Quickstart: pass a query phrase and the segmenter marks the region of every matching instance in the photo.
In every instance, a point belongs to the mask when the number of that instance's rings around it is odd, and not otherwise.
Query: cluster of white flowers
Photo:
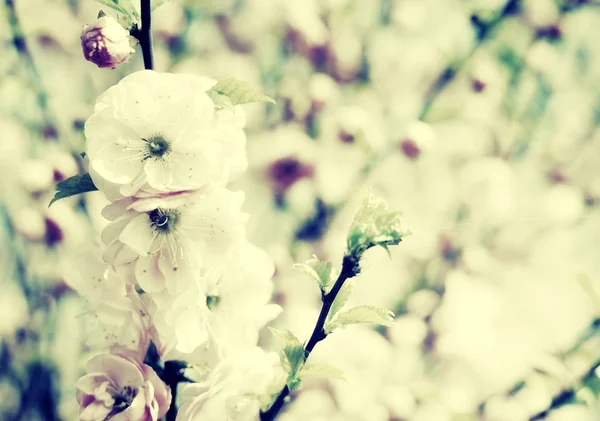
[[[88,374],[77,384],[81,419],[98,420],[121,413],[126,420],[156,420],[165,415],[171,402],[171,391],[144,360],[152,342],[161,361],[177,360],[216,370],[204,382],[191,386],[185,396],[198,395],[179,415],[178,420],[194,420],[208,410],[213,419],[228,419],[231,410],[239,417],[255,417],[262,403],[256,380],[266,387],[278,378],[278,373],[260,368],[243,385],[227,377],[240,375],[229,367],[279,359],[257,347],[258,331],[280,313],[281,307],[270,303],[274,265],[265,252],[248,242],[245,233],[246,214],[241,211],[244,193],[227,190],[227,184],[247,166],[245,153],[244,112],[238,105],[233,111],[218,108],[206,93],[217,81],[196,76],[161,73],[147,70],[131,74],[99,97],[94,112],[85,125],[90,174],[95,184],[111,202],[101,212],[109,222],[101,233],[103,262],[97,261],[90,265],[87,259],[78,259],[82,267],[74,269],[66,279],[82,295],[87,298],[99,324],[95,334],[105,333],[104,342],[110,346],[111,353],[95,357],[88,366]],[[226,396],[221,398],[222,382],[238,385],[226,388]],[[243,403],[230,405],[232,399]]]

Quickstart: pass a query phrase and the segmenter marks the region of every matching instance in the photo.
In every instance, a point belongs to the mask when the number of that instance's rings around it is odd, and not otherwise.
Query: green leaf
[[[326,291],[333,283],[338,276],[333,271],[332,262],[321,262],[315,254],[313,257],[304,263],[298,263],[293,265],[294,268],[306,274],[315,280],[319,285],[322,290]]]
[[[301,384],[301,380],[299,377],[295,376],[293,377],[289,377],[287,383],[288,387],[290,391],[293,391],[299,388]]]
[[[213,102],[217,109],[225,109],[230,112],[235,113],[235,106],[232,101],[230,97],[219,93],[213,90],[210,90],[206,92],[209,97]]]
[[[263,94],[252,86],[247,82],[238,80],[234,78],[228,78],[218,82],[217,84],[207,91],[207,95],[212,99],[217,108],[224,108],[233,111],[233,107],[236,105],[258,102],[267,102],[275,104],[275,101],[271,98]]]
[[[334,379],[339,379],[344,380],[344,376],[342,371],[335,367],[331,365],[323,363],[316,364],[308,364],[304,365],[299,374],[300,378],[312,377]]]
[[[387,250],[389,246],[398,244],[402,241],[403,237],[411,233],[407,230],[403,229],[401,219],[402,213],[390,210],[387,204],[381,199],[369,193],[355,217],[349,231],[347,242],[348,254],[359,259],[366,250],[372,247],[379,246]]]
[[[275,328],[269,327],[270,330],[277,340],[281,348],[282,356],[282,364],[288,375],[288,386],[290,386],[290,382],[296,379],[298,372],[304,363],[305,359],[304,347],[300,341],[291,331],[287,330],[283,331]]]
[[[358,306],[339,314],[334,320],[325,324],[325,332],[328,334],[337,328],[344,327],[353,324],[358,324],[367,323],[388,326],[392,324],[394,319],[394,314],[388,310],[372,306]]]
[[[97,2],[110,8],[114,10],[119,14],[118,19],[124,27],[128,29],[135,25],[140,19],[139,13],[130,0],[94,0]]]
[[[120,13],[124,14],[128,14],[128,13],[127,9],[120,4],[119,0],[95,0],[95,1],[108,7]]]
[[[99,190],[94,184],[89,174],[87,174],[73,176],[57,184],[55,196],[51,201],[49,205],[50,206],[56,201],[65,198],[71,197],[71,196],[87,192]]]
[[[347,279],[343,285],[336,296],[333,302],[327,317],[326,321],[332,320],[337,313],[341,310],[348,300],[350,296],[354,286],[354,279]]]
[[[290,378],[295,378],[298,372],[304,363],[305,359],[305,355],[303,346],[301,344],[300,346],[288,347],[283,350],[287,358],[290,367],[289,374],[288,372]]]
[[[273,327],[268,327],[271,332],[278,342],[281,347],[284,348],[287,346],[301,344],[300,340],[289,330],[283,330],[277,329]]]
[[[153,11],[164,4],[170,1],[171,0],[152,0],[151,5],[151,7]]]

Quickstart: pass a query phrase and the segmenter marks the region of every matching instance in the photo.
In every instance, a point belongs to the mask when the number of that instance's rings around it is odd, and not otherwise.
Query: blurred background
[[[317,287],[290,266],[314,255],[339,265],[352,216],[370,188],[404,213],[405,225],[414,233],[388,255],[382,249],[367,252],[352,300],[394,309],[398,320],[388,329],[353,328],[334,334],[315,349],[314,358],[333,363],[345,372],[346,381],[312,381],[297,393],[280,420],[431,421],[590,421],[600,419],[600,247],[600,2],[581,0],[193,0],[166,2],[153,13],[156,70],[245,79],[277,100],[277,105],[247,104],[249,171],[232,188],[245,190],[251,240],[269,252],[277,267],[274,299],[286,310],[274,323],[307,338],[321,303]],[[48,208],[55,183],[85,170],[83,125],[93,109],[96,96],[128,74],[143,68],[141,53],[115,70],[99,69],[83,59],[79,38],[83,25],[94,21],[102,5],[92,0],[2,0],[0,14],[0,420],[77,420],[73,385],[95,346],[86,338],[94,331],[85,320],[85,304],[62,280],[63,269],[80,246],[95,242],[106,221],[99,214],[106,201],[99,191],[60,201]]]

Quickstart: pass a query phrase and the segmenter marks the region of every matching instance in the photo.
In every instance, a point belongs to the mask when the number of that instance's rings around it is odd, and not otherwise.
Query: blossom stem
[[[341,271],[331,290],[326,294],[322,294],[322,306],[317,321],[310,337],[304,348],[305,360],[307,359],[316,345],[327,337],[324,327],[328,315],[332,305],[336,297],[346,280],[355,276],[358,272],[358,259],[351,255],[345,255],[343,259]],[[290,393],[290,388],[286,385],[280,392],[271,406],[267,411],[260,413],[260,421],[273,421],[278,415]]]
[[[140,0],[141,12],[141,28],[138,33],[139,37],[138,38],[142,51],[145,69],[150,70],[154,69],[153,49],[153,45],[151,29],[151,0]]]

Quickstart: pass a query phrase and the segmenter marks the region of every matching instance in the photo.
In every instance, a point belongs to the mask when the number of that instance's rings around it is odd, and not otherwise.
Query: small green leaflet
[[[224,109],[233,113],[235,113],[235,106],[232,101],[230,97],[219,93],[211,89],[206,92],[209,97],[213,102],[217,109]]]
[[[322,363],[317,363],[315,364],[308,364],[304,365],[299,374],[299,378],[313,377],[322,378],[337,379],[344,380],[343,372],[335,367],[328,364]]]
[[[354,324],[368,323],[389,326],[394,322],[394,314],[388,310],[372,306],[358,306],[341,313],[331,321],[325,324],[325,332],[328,334],[337,328],[343,327]]]
[[[55,201],[83,193],[98,190],[88,173],[84,174],[71,177],[57,184],[55,196],[51,201],[49,205],[50,207]]]
[[[120,0],[95,0],[95,1],[104,5],[120,13],[127,15],[129,14],[132,6],[130,0],[118,1]],[[124,3],[126,5],[121,5]]]
[[[335,316],[347,302],[350,296],[354,286],[354,279],[348,279],[341,288],[335,298],[333,302],[327,317],[327,323],[335,317]]]
[[[235,110],[234,106],[237,105],[258,102],[267,102],[275,104],[273,99],[263,94],[252,86],[247,82],[238,80],[234,78],[228,78],[218,82],[217,84],[207,91],[207,94],[215,104],[216,108],[225,109],[234,112]]]
[[[270,330],[277,340],[281,348],[281,360],[283,367],[288,374],[286,382],[291,391],[300,386],[300,380],[298,377],[298,373],[304,364],[305,358],[304,347],[298,338],[289,330],[283,331],[275,328],[269,327]]]
[[[127,28],[128,28],[139,22],[140,18],[139,14],[137,10],[133,5],[131,0],[94,0],[97,2],[110,8],[114,10],[119,14],[119,20],[122,20],[122,24]],[[101,17],[99,13],[99,17]]]
[[[387,204],[381,199],[369,193],[356,215],[350,228],[347,240],[348,253],[353,256],[359,258],[368,249],[376,246],[380,246],[387,250],[389,245],[397,245],[402,241],[403,237],[410,234],[410,232],[402,228],[401,213],[390,210]]]
[[[306,274],[315,280],[316,280],[322,290],[326,292],[333,283],[336,276],[333,272],[332,262],[321,262],[315,254],[313,257],[304,263],[298,263],[293,265],[294,268]]]
[[[151,5],[151,7],[153,11],[164,4],[170,1],[171,0],[152,0]]]

